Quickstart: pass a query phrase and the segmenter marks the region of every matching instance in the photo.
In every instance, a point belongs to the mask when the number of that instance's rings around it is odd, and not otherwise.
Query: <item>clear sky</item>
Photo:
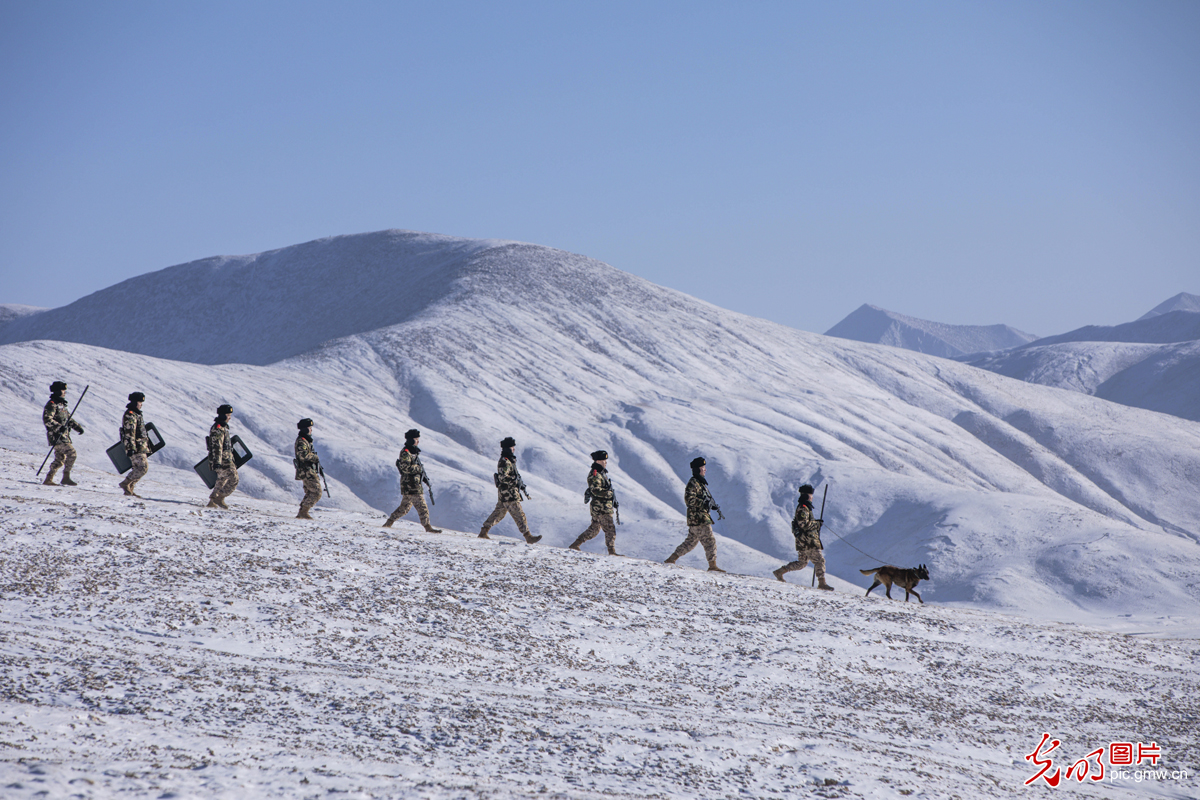
[[[393,228],[533,242],[576,252],[731,309],[821,333],[866,301],[899,313],[952,324],[1008,324],[1039,335],[1133,320],[1178,291],[1200,294],[1200,2],[1074,1],[919,2],[686,1],[320,2],[79,2],[0,0],[0,302],[56,307],[134,275],[212,255],[260,252],[325,236]]]

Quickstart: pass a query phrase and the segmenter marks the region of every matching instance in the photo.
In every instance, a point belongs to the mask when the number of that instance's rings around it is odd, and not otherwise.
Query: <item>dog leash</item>
[[[887,562],[865,552],[858,548],[829,528],[828,529],[823,522],[822,530],[833,534],[837,538],[847,545],[861,554],[881,564],[886,565]]]

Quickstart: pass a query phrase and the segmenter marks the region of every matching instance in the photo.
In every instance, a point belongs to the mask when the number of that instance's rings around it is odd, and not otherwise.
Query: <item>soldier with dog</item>
[[[814,519],[812,500],[815,489],[809,484],[804,484],[799,489],[799,499],[792,523],[792,530],[797,551],[797,559],[773,571],[773,575],[780,581],[784,581],[783,575],[789,572],[803,569],[810,561],[813,565],[819,589],[833,591],[833,587],[826,582],[825,567],[820,531],[824,520]]]

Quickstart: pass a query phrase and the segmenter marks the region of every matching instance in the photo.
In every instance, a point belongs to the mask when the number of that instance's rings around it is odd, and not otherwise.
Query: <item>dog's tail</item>
[[[879,567],[869,570],[860,570],[861,573],[865,575],[871,575],[879,571],[883,567]]]

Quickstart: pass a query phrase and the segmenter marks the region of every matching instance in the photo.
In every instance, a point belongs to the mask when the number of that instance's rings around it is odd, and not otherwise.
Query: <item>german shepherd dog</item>
[[[874,582],[867,590],[866,595],[870,594],[871,590],[882,584],[886,586],[886,596],[891,599],[890,591],[893,583],[906,590],[905,600],[908,601],[910,593],[918,598],[919,602],[923,603],[921,597],[915,590],[916,585],[922,580],[929,580],[929,574],[925,565],[921,564],[917,568],[903,569],[893,566],[884,566],[870,570],[859,570],[864,575],[874,575]]]

